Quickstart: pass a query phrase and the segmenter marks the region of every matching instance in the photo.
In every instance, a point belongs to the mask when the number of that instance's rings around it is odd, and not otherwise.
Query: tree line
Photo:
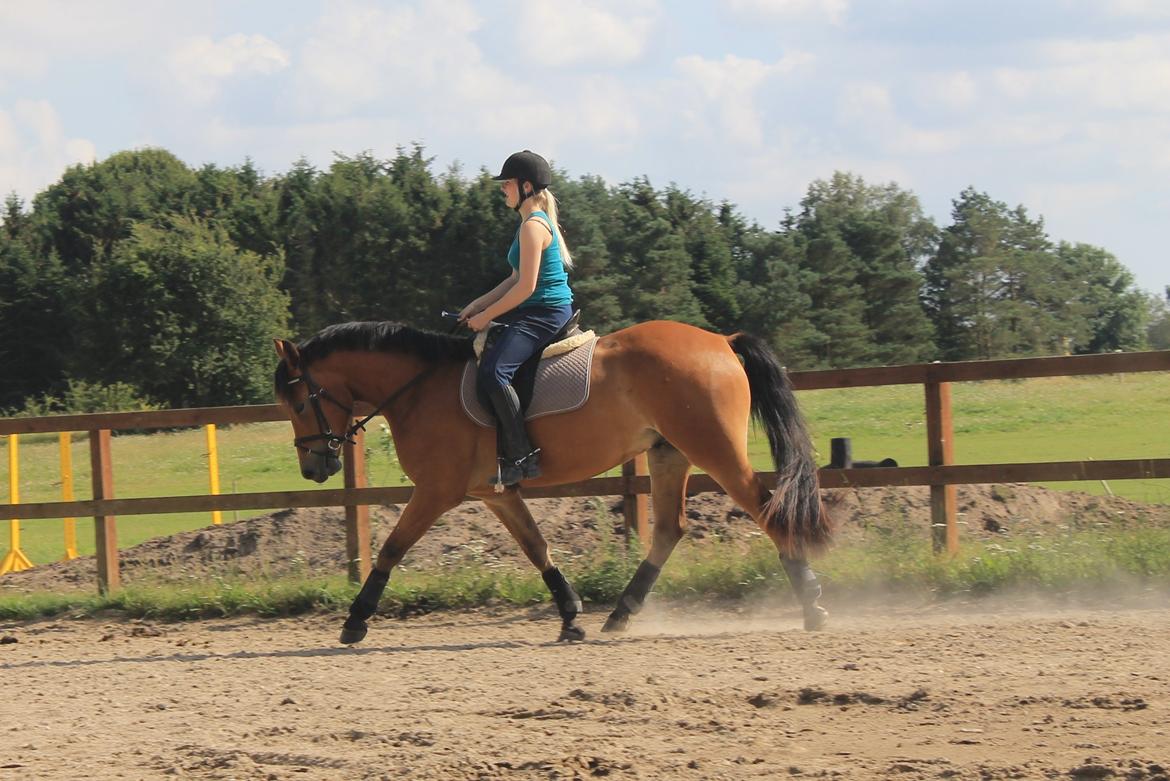
[[[153,404],[184,406],[260,402],[271,398],[272,336],[307,336],[329,323],[357,319],[391,319],[438,330],[440,309],[457,309],[508,274],[503,258],[517,225],[488,172],[437,171],[420,146],[383,161],[369,154],[338,156],[326,171],[299,160],[285,173],[265,176],[252,165],[190,167],[162,148],[126,151],[95,164],[72,167],[27,205],[13,194],[5,200],[0,242],[0,409],[42,411]],[[894,184],[875,185],[843,171],[812,183],[801,201],[770,229],[745,218],[731,202],[714,203],[673,185],[657,189],[645,177],[617,185],[558,172],[552,188],[561,204],[561,223],[576,264],[570,278],[585,326],[604,333],[647,319],[670,318],[721,331],[747,330],[768,339],[789,367],[800,369],[1170,347],[1167,303],[1136,288],[1131,272],[1102,247],[1052,241],[1038,218],[969,187],[954,198],[950,224],[941,228],[925,216],[916,195]]]

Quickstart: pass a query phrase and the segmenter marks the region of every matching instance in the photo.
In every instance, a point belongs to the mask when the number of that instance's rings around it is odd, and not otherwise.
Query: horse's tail
[[[767,526],[789,554],[801,554],[824,547],[832,536],[832,525],[821,501],[812,444],[788,377],[772,351],[763,340],[745,333],[738,333],[728,337],[732,350],[741,357],[750,388],[752,414],[765,428],[778,477],[778,482],[764,510]]]

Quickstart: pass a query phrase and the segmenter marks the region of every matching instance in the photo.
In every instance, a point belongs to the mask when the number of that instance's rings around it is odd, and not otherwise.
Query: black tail
[[[799,554],[823,547],[831,539],[832,527],[821,501],[812,444],[788,378],[773,352],[763,340],[741,332],[729,337],[730,346],[741,358],[749,382],[752,414],[765,427],[779,481],[765,509],[768,528],[777,530],[791,553]]]

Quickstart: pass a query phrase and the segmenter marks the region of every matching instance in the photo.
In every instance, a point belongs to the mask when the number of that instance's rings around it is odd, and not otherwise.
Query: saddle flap
[[[577,348],[541,360],[536,368],[531,401],[525,408],[525,420],[572,411],[584,405],[588,399],[590,383],[590,370],[597,339],[595,335],[589,335]],[[476,361],[468,361],[463,372],[460,391],[461,402],[465,413],[481,427],[495,428],[495,418],[479,401],[476,391]]]

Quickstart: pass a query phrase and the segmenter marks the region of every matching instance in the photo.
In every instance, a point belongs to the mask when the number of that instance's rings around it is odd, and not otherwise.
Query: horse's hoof
[[[347,620],[343,626],[340,636],[340,641],[342,644],[349,645],[356,643],[364,639],[368,631],[368,625],[363,621],[357,621]]]
[[[804,611],[804,629],[807,631],[817,631],[823,629],[827,622],[829,614],[827,610],[815,604],[811,609]]]
[[[601,630],[604,633],[624,633],[628,628],[630,618],[629,614],[620,614],[614,611],[607,619]]]
[[[566,642],[583,641],[586,636],[585,630],[575,624],[562,627],[557,642]]]

